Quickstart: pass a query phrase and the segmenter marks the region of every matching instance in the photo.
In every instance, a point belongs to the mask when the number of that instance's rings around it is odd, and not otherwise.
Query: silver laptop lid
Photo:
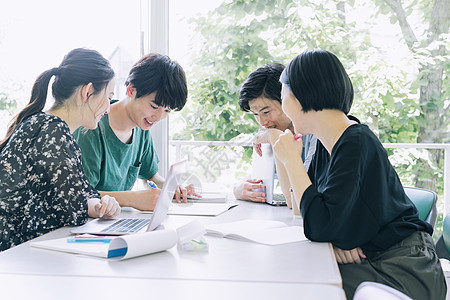
[[[263,183],[266,187],[266,203],[272,204],[273,200],[273,190],[275,171],[275,164],[273,156],[273,152],[272,148],[270,144],[261,144],[262,156],[260,156],[253,150],[252,163],[252,178],[257,179],[262,179]]]
[[[154,210],[150,223],[148,226],[147,231],[151,231],[158,227],[165,219],[167,216],[170,205],[179,184],[179,179],[185,168],[186,161],[182,161],[172,165],[169,170],[169,172],[160,195],[156,204]]]

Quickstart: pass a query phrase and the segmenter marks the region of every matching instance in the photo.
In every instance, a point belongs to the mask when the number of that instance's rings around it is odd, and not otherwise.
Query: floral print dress
[[[81,150],[70,132],[68,125],[61,118],[43,113],[38,113],[26,119],[15,131],[7,144],[0,153],[0,251],[4,250],[66,225],[81,225],[88,220],[87,199],[92,198],[100,198],[99,193],[88,183],[83,170],[81,160]]]

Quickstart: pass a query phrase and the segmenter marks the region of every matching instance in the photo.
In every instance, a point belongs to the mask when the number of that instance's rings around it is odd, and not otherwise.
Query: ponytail
[[[36,80],[33,86],[30,101],[26,107],[13,119],[7,131],[6,137],[0,142],[0,152],[5,147],[14,132],[24,120],[33,115],[42,111],[45,106],[50,79],[55,75],[55,79],[52,85],[52,94],[55,100],[53,107],[54,108],[63,106],[79,87],[92,83],[94,88],[94,94],[98,93],[105,88],[108,83],[114,76],[114,72],[109,63],[101,54],[94,50],[82,48],[78,48],[69,52],[64,58],[59,67],[48,70],[42,73]]]
[[[59,74],[59,68],[53,68],[42,73],[36,80],[33,86],[30,100],[27,106],[12,119],[11,124],[8,129],[5,137],[0,143],[0,151],[5,147],[11,136],[17,128],[24,120],[33,115],[40,112],[44,109],[46,101],[48,88],[49,83],[52,76]]]

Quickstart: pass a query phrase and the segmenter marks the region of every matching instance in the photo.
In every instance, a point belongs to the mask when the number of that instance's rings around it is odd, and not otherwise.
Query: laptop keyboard
[[[286,200],[283,194],[275,193],[274,192],[271,205],[280,206],[285,206],[286,204]]]
[[[142,219],[121,219],[114,223],[109,226],[101,231],[102,232],[106,233],[111,232],[111,233],[116,232],[136,232],[143,228],[143,227],[148,225],[150,221],[150,219],[146,218]]]
[[[276,201],[281,202],[286,200],[283,194],[275,194],[274,192],[273,196],[273,200]]]

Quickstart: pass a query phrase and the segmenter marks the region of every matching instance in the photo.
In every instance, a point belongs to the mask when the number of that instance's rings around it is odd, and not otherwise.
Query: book
[[[97,242],[96,241],[84,242],[74,242],[74,236],[57,239],[32,242],[30,244],[31,247],[71,253],[106,258],[111,258],[117,260],[122,260],[167,250],[176,245],[177,241],[177,234],[175,230],[171,229],[166,229],[162,230],[157,230],[149,232],[126,235],[117,237],[113,236],[109,236],[110,241],[107,241],[106,237]],[[90,235],[75,236],[80,239],[84,238],[95,237]]]
[[[304,234],[303,227],[299,226],[289,226],[283,222],[270,220],[256,220],[248,219],[244,220],[219,224],[209,224],[205,226],[207,234],[220,237],[245,241],[254,242],[267,245],[279,245],[283,244],[304,241],[308,241]]]

